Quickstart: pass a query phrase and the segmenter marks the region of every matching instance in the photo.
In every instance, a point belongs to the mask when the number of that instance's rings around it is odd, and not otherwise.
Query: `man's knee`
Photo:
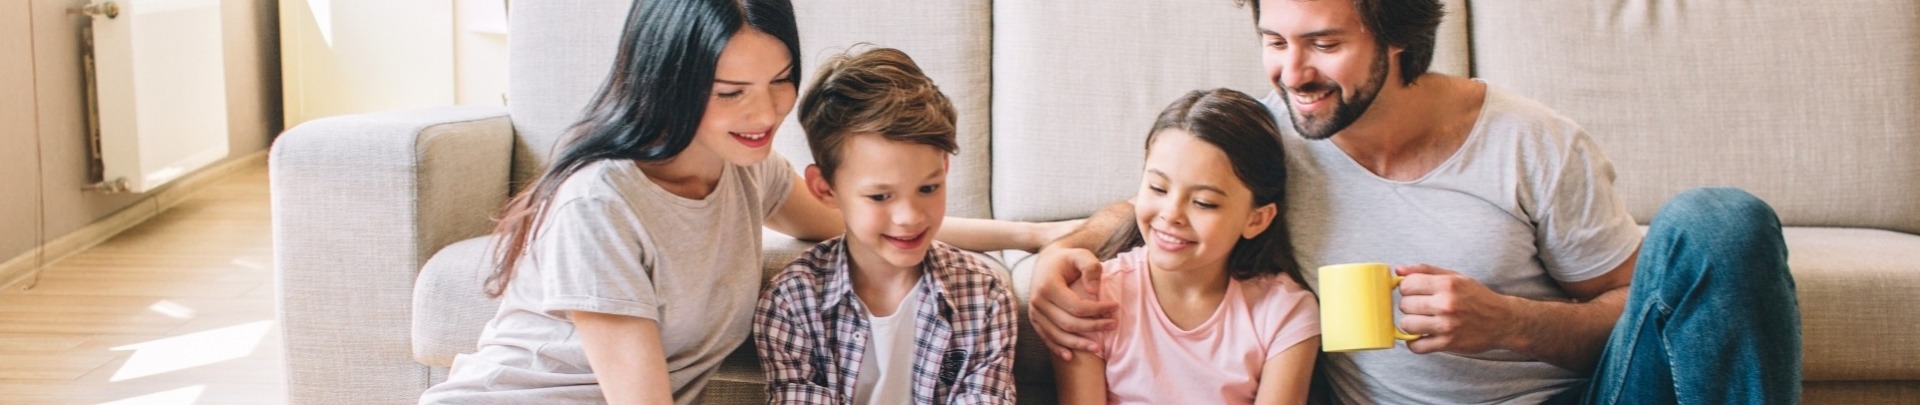
[[[1757,264],[1778,261],[1777,269],[1784,273],[1786,250],[1778,218],[1771,207],[1750,193],[1734,188],[1699,188],[1683,192],[1665,204],[1650,226],[1647,244],[1683,249],[1689,253],[1668,250],[1668,254],[1692,257],[1681,262],[1703,261],[1719,264],[1695,267],[1698,271],[1716,267],[1735,269],[1746,276],[1742,282],[1764,282],[1768,279],[1791,280],[1788,274],[1779,274],[1775,277],[1751,277],[1773,269],[1750,268]]]
[[[1729,242],[1744,245],[1770,242],[1765,240],[1753,240],[1753,238],[1778,238],[1780,223],[1774,211],[1768,204],[1751,194],[1736,188],[1696,188],[1681,193],[1667,202],[1653,220],[1654,226],[1667,225],[1683,232],[1704,232],[1715,234],[1714,239],[1725,239]]]

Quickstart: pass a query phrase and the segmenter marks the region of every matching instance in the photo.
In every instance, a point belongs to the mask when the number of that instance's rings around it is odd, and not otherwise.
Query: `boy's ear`
[[[1253,210],[1251,214],[1246,228],[1243,232],[1243,239],[1251,239],[1259,235],[1272,225],[1274,218],[1277,214],[1277,205],[1274,203],[1270,203]]]
[[[817,164],[809,164],[805,171],[805,185],[812,196],[828,207],[838,210],[837,202],[833,197],[833,191],[831,187],[820,168]]]

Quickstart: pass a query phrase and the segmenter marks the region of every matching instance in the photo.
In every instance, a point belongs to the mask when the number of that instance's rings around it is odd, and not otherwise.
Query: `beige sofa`
[[[1619,190],[1641,222],[1667,197],[1697,185],[1741,186],[1773,204],[1784,222],[1803,313],[1805,400],[1816,403],[1894,402],[1920,397],[1920,243],[1920,64],[1920,6],[1904,0],[1811,3],[1453,0],[1434,67],[1440,72],[1469,75],[1543,102],[1584,124],[1617,165]],[[513,1],[509,109],[454,108],[329,118],[298,126],[277,140],[271,156],[276,267],[293,403],[407,403],[443,376],[454,353],[469,351],[495,304],[480,295],[485,234],[511,186],[535,174],[561,128],[570,124],[605,73],[628,2],[616,0]],[[952,166],[950,214],[1018,220],[1077,218],[1132,191],[1144,132],[1158,108],[1185,90],[1226,86],[1257,94],[1267,93],[1249,14],[1226,0],[1083,2],[993,1],[801,0],[798,5],[806,67],[856,41],[900,48],[914,56],[954,100],[961,114],[961,153]],[[738,357],[722,371],[709,394],[714,402],[755,402],[759,373],[750,357]],[[1019,369],[1023,401],[1050,402],[1050,374],[1030,332],[1023,335]],[[770,233],[764,263],[775,269],[807,245]],[[797,164],[808,162],[798,125],[787,123],[776,147]],[[1011,273],[1024,300],[1026,273]],[[1023,254],[994,254],[1016,264]]]

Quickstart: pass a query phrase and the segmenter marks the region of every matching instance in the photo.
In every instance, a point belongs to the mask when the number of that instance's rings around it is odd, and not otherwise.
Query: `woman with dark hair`
[[[761,279],[761,227],[806,239],[828,239],[841,231],[839,215],[806,195],[789,163],[769,150],[774,134],[795,103],[800,66],[795,15],[788,0],[650,0],[637,2],[628,16],[611,73],[542,176],[509,204],[497,230],[496,269],[486,282],[487,293],[502,300],[496,316],[484,328],[476,353],[457,356],[446,381],[427,390],[421,403],[580,403],[653,404],[698,402],[707,382],[724,358],[747,338]]]

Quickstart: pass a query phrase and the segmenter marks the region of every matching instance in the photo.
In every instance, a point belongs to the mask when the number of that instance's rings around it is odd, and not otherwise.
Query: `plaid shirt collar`
[[[827,241],[831,244],[830,261],[816,273],[823,284],[821,301],[823,310],[830,310],[852,301],[855,295],[851,285],[851,262],[847,239],[843,236]],[[957,276],[951,272],[961,268],[950,263],[951,258],[937,254],[939,246],[934,246],[927,251],[919,267],[922,274],[921,280],[914,285],[923,296],[935,301],[940,319],[951,319],[953,308],[957,306],[944,294],[945,288],[942,278]],[[900,310],[919,307],[916,302],[912,307],[902,306]]]
[[[922,297],[918,302],[902,303],[901,310],[917,323],[911,393],[914,403],[941,404],[1012,404],[1016,394],[1011,369],[1017,329],[1012,295],[985,266],[958,249],[936,242],[921,266],[924,281],[915,284]],[[777,277],[756,308],[755,329],[756,349],[767,373],[770,401],[784,403],[851,404],[867,346],[868,322],[851,288],[845,239],[839,238],[822,243],[800,257]]]

